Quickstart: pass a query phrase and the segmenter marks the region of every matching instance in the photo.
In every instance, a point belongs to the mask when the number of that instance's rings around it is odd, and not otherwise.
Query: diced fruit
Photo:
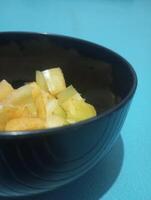
[[[32,92],[31,88],[28,84],[26,85],[25,85],[13,91],[7,98],[5,102],[6,102],[6,104],[18,105],[22,105],[26,104],[30,102],[32,102]]]
[[[33,99],[38,98],[36,97],[40,95],[40,94],[44,96],[42,97],[46,100],[47,99],[52,99],[56,98],[52,95],[47,91],[47,93],[44,89],[43,91],[36,82],[33,82],[29,84],[31,86],[32,94]]]
[[[71,100],[69,100],[63,103],[62,106],[63,107],[67,114],[67,121],[71,123],[77,122],[83,120],[96,116],[96,112],[93,106],[85,102],[73,99]]]
[[[7,109],[7,106],[4,110],[4,112],[6,112],[8,116],[8,119],[18,118],[23,117],[29,117],[30,116],[30,112],[27,106],[11,106],[13,107],[8,107]]]
[[[67,124],[66,118],[66,114],[64,110],[59,106],[58,101],[57,99],[51,99],[53,100],[49,100],[47,103],[46,109],[47,115],[46,122],[46,126],[50,128],[50,127],[54,127],[61,126]]]
[[[42,72],[40,71],[36,71],[36,82],[42,90],[47,91],[48,91],[48,87],[46,81]]]
[[[29,84],[31,88],[32,98],[35,99],[36,99],[39,94],[41,93],[41,89],[40,88],[37,84],[36,82],[33,82]]]
[[[56,98],[49,93],[41,89],[40,88],[37,84],[36,82],[32,82],[30,85],[32,89],[32,95],[33,99],[37,114],[38,117],[44,119],[46,118],[46,109],[47,101],[51,99],[52,99]]]
[[[50,128],[55,127],[63,126],[63,125],[67,124],[66,120],[63,118],[59,116],[55,115],[52,115],[48,118],[50,119],[47,119],[46,123],[46,127]]]
[[[6,127],[5,125],[5,130],[8,131],[17,131],[21,130],[19,131],[27,130],[40,129],[45,128],[45,123],[42,119],[38,118],[31,118],[21,117],[23,118],[19,118],[13,119],[7,122]]]
[[[0,124],[0,131],[3,131],[5,127],[3,124]]]
[[[11,109],[9,106],[9,108],[4,106],[4,105],[1,104],[0,107],[0,130],[4,130],[5,125],[9,119],[9,113]]]
[[[47,101],[51,100],[56,99],[54,96],[49,93],[42,90],[41,89],[41,93],[43,97],[45,103],[46,105]]]
[[[26,117],[30,117],[31,115],[31,113],[27,106],[16,106],[8,105],[4,105],[2,106],[1,104],[0,111],[0,130],[3,130],[7,122],[8,121],[14,118]]]
[[[36,98],[35,103],[37,111],[37,116],[40,118],[45,119],[46,117],[46,106],[42,95],[40,95]]]
[[[34,102],[30,102],[32,103],[29,103],[25,105],[30,113],[30,116],[33,117],[37,117],[37,110]]]
[[[53,69],[45,70],[42,72],[46,81],[48,89],[52,95],[55,95],[62,91],[66,88],[66,86],[63,74],[61,69],[59,68],[51,68]]]
[[[54,111],[57,106],[57,100],[55,99],[51,100],[50,99],[47,103],[46,107],[47,113],[47,118],[51,116],[52,115]]]
[[[35,104],[37,112],[37,115],[39,118],[46,119],[47,115],[47,107],[48,101],[50,101],[54,99],[55,98],[50,96],[52,95],[50,95],[46,92],[45,91],[41,91],[38,96],[37,96],[35,100]]]
[[[57,95],[58,101],[59,99],[59,104],[61,104],[70,99],[70,98],[78,100],[83,100],[84,102],[84,100],[72,85],[68,87]]]
[[[14,89],[13,88],[6,80],[2,80],[0,83],[0,102],[4,100],[5,100],[6,97],[11,94]]]
[[[56,99],[52,99],[54,100],[49,100],[47,103],[47,109],[46,107],[47,113],[47,119],[52,115],[54,114],[55,115],[59,116],[63,118],[66,118],[66,114],[64,110],[62,108],[58,103],[58,100]]]
[[[31,82],[27,83],[23,86],[17,89],[13,89],[13,88],[8,82],[4,80],[0,82],[0,131],[5,131],[31,130],[36,129],[56,127],[65,125],[75,123],[79,121],[87,119],[96,115],[96,112],[94,107],[86,102],[72,85],[66,88],[66,86],[63,74],[60,68],[54,68],[41,72],[36,70],[36,82]]]
[[[66,118],[67,116],[65,112],[61,106],[59,106],[59,103],[54,110],[53,112],[54,114],[63,118]]]

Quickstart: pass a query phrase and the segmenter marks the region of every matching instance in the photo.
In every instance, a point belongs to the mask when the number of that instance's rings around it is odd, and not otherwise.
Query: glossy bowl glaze
[[[136,75],[132,67],[127,61],[117,54],[108,49],[96,44],[78,39],[64,36],[34,33],[16,32],[0,33],[0,79],[6,79],[11,82],[15,87],[34,79],[35,70],[42,70],[59,65],[63,70],[67,83],[71,83],[87,98],[89,102],[95,105],[98,113],[97,117],[72,125],[50,129],[33,131],[15,132],[0,132],[0,196],[21,196],[30,195],[53,190],[61,186],[74,180],[86,172],[96,164],[110,149],[118,136],[127,114],[131,101],[136,89],[137,81]],[[106,92],[108,89],[113,91],[116,96],[116,100],[117,105],[113,106],[112,95]]]

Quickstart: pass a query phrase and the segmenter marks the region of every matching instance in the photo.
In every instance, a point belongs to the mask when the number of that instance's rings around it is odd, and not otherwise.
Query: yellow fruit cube
[[[61,69],[59,68],[51,68],[53,69],[45,70],[42,72],[46,81],[48,89],[52,95],[55,95],[64,90],[66,87],[64,76]]]
[[[6,104],[19,105],[24,105],[28,103],[31,103],[33,101],[32,96],[32,91],[30,86],[29,85],[28,83],[27,85],[25,85],[13,91],[7,98],[5,102]]]
[[[48,91],[48,87],[46,81],[42,72],[40,71],[36,71],[36,82],[42,90],[47,91]]]
[[[6,107],[2,104],[0,104],[0,130],[4,130],[5,124],[6,124],[8,119],[9,119],[9,113],[11,109],[10,107]]]
[[[30,117],[31,115],[31,113],[27,106],[19,106],[5,105],[1,105],[0,110],[0,129],[4,129],[5,126],[7,122],[8,121],[14,118],[26,117]]]
[[[60,107],[58,103],[55,109],[54,108],[53,114],[61,117],[65,119],[66,119],[67,116],[66,113],[61,106]]]
[[[96,112],[95,108],[91,105],[83,101],[79,101],[79,100],[72,99],[67,101],[62,104],[63,109],[66,111],[67,115],[67,121],[70,123],[72,123],[87,119],[92,117],[96,116]]]
[[[51,99],[53,100],[49,100],[47,103],[46,107],[47,115],[47,120],[50,116],[51,118],[51,115],[55,115],[59,116],[63,118],[66,118],[66,114],[62,107],[58,104],[58,100],[56,99]]]
[[[25,104],[25,106],[28,110],[30,114],[28,115],[32,117],[37,117],[37,111],[36,106],[34,102],[30,102],[32,103]]]
[[[46,104],[45,104],[43,96],[41,94],[35,99],[35,103],[37,111],[37,116],[40,118],[45,119],[46,117]]]
[[[94,107],[86,102],[72,85],[66,88],[66,86],[63,74],[60,68],[50,68],[52,69],[45,70],[41,72],[36,70],[36,82],[31,82],[17,89],[13,89],[13,88],[8,82],[4,80],[0,82],[0,131],[19,131],[46,128],[56,127],[77,122],[83,120],[96,116],[96,111]]]
[[[32,82],[30,85],[32,89],[32,95],[34,103],[36,108],[37,114],[38,117],[44,119],[46,118],[46,109],[47,101],[51,99],[52,99],[56,98],[54,97],[49,93],[41,89],[37,83],[36,82]]]
[[[0,131],[4,131],[5,126],[2,125],[4,124],[0,124]]]
[[[19,131],[28,130],[41,129],[45,128],[45,122],[41,119],[40,118],[22,117],[23,118],[19,118],[13,119],[7,122],[6,127],[5,125],[5,130],[8,131]]]
[[[49,128],[57,127],[62,126],[66,124],[67,124],[66,120],[63,118],[59,116],[55,115],[51,115],[51,117],[50,115],[46,122],[46,127]]]
[[[30,88],[31,86],[31,91],[33,99],[34,99],[41,93],[41,89],[40,88],[37,84],[36,82],[33,82],[29,83]],[[28,84],[27,83],[27,85],[28,85]]]
[[[2,80],[0,83],[0,102],[4,100],[5,100],[6,97],[12,93],[14,89],[13,88],[6,80]]]
[[[73,85],[69,86],[64,90],[57,95],[58,101],[59,99],[59,104],[61,104],[68,100],[72,98],[73,99],[80,100],[84,101],[84,100],[73,86],[71,86]]]
[[[25,117],[29,117],[31,115],[29,110],[27,106],[7,106],[6,108],[5,106],[4,112],[6,112],[8,117],[8,120],[15,118]]]

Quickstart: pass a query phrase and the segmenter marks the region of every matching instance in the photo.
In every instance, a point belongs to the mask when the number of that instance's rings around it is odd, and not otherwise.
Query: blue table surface
[[[151,83],[151,0],[61,0],[5,0],[0,0],[0,31],[23,31],[46,32],[68,35],[92,41],[103,45],[117,52],[126,58],[133,66],[137,73],[139,81],[137,91],[127,118],[123,128],[121,132],[121,136],[109,154],[105,158],[103,162],[98,165],[78,180],[55,191],[33,198],[36,200],[50,200],[100,200],[151,200],[151,122],[149,116],[151,109],[150,103],[151,101],[151,93],[150,89]]]

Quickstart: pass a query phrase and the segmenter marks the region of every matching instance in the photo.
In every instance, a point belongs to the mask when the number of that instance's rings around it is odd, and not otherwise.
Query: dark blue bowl
[[[96,44],[82,40],[64,36],[34,33],[16,32],[5,32],[0,34],[0,79],[5,78],[13,84],[17,86],[23,84],[24,82],[34,80],[35,69],[43,70],[50,67],[59,66],[62,68],[68,83],[72,83],[90,102],[96,106],[98,115],[94,118],[72,125],[50,129],[33,131],[13,132],[0,132],[0,196],[19,196],[30,195],[53,190],[61,186],[74,180],[86,172],[96,164],[110,149],[118,136],[125,119],[133,96],[136,89],[137,81],[136,75],[132,67],[127,61],[117,54],[108,49]],[[116,96],[114,99],[109,90],[112,90]]]

